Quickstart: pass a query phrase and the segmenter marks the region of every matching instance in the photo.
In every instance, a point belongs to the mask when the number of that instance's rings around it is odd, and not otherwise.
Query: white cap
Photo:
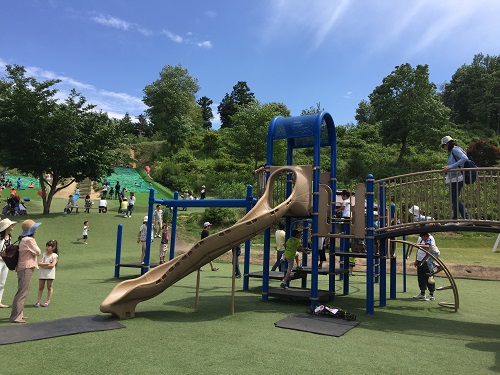
[[[449,142],[455,140],[450,136],[446,136],[441,139],[441,147],[448,144]]]
[[[148,216],[144,216],[143,222],[147,222],[148,220]]]
[[[203,226],[205,227],[203,228],[206,228],[210,226],[212,226],[212,224],[211,223],[207,221],[208,222],[205,222]]]

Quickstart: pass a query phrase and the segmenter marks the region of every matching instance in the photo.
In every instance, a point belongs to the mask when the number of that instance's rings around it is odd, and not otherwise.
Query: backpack
[[[471,171],[465,171],[463,172],[465,185],[466,184],[472,184],[476,181],[477,177],[477,173],[476,169]],[[468,159],[464,164],[463,168],[465,169],[470,168],[477,168],[477,166],[469,157]],[[453,158],[457,161],[457,159],[453,153],[452,154]],[[464,153],[467,155],[465,152]]]
[[[465,171],[464,174],[464,180],[465,184],[472,184],[476,181],[477,177],[477,173],[476,169],[471,171]],[[469,159],[464,164],[464,168],[477,168],[477,166],[473,161]]]
[[[9,270],[15,270],[18,263],[19,255],[19,245],[16,245],[17,241],[15,243],[5,246],[3,250],[1,252],[0,250],[0,255],[7,266]]]

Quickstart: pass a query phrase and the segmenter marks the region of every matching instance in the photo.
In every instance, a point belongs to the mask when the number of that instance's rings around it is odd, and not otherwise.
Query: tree
[[[211,120],[214,118],[211,106],[214,102],[209,98],[205,96],[199,98],[197,102],[201,109],[203,122],[203,129],[208,130],[212,129],[212,124]]]
[[[242,81],[238,81],[238,83],[234,86],[231,94],[226,93],[224,97],[220,103],[218,107],[218,112],[220,116],[221,122],[221,128],[231,128],[233,125],[231,117],[242,107],[251,103],[255,101],[255,95],[250,90],[246,82]]]
[[[81,181],[86,178],[97,179],[110,174],[115,157],[115,148],[119,147],[117,129],[105,113],[93,111],[94,106],[87,104],[85,98],[73,90],[64,103],[58,103],[55,98],[57,90],[50,88],[59,81],[53,80],[37,82],[35,78],[25,76],[25,67],[6,65],[7,75],[0,80],[0,131],[4,134],[15,134],[15,141],[5,143],[0,151],[2,162],[6,167],[18,169],[21,173],[36,176],[39,180],[41,188],[44,214],[49,214],[52,198],[56,192],[68,186],[75,181]],[[53,174],[50,184],[45,179],[46,172]]]
[[[316,102],[316,107],[311,106],[309,109],[303,110],[301,112],[301,116],[318,114],[325,110],[321,106],[319,101],[317,104]]]
[[[373,112],[373,108],[369,102],[365,100],[362,100],[359,104],[357,110],[356,108],[356,113],[355,118],[359,125],[361,123],[372,124],[372,125],[376,123],[375,117]]]
[[[228,133],[234,145],[233,154],[240,160],[252,160],[254,164],[254,169],[256,169],[260,163],[266,159],[266,142],[269,123],[276,116],[290,117],[290,110],[283,103],[272,103],[262,104],[256,100],[239,109],[236,114],[232,116],[233,128]]]
[[[451,120],[456,123],[463,124],[479,124],[491,129],[495,130],[498,135],[500,132],[500,56],[493,56],[477,54],[470,65],[463,65],[456,71],[452,77],[451,82],[445,84],[442,96],[444,104],[451,109]]]
[[[420,144],[428,143],[428,139],[438,137],[437,132],[448,123],[449,110],[442,104],[436,90],[436,86],[429,81],[428,65],[418,65],[414,70],[409,63],[397,66],[391,74],[384,78],[382,84],[376,87],[369,97],[375,119],[381,123],[381,134],[384,144],[400,144],[400,150],[396,164],[401,165],[409,143]]]
[[[174,152],[182,147],[192,132],[197,130],[202,122],[201,117],[201,111],[197,105],[195,96],[199,89],[196,79],[190,76],[187,69],[183,69],[181,65],[173,66],[168,65],[163,68],[160,74],[160,78],[144,88],[144,94],[143,102],[149,107],[146,111],[157,132],[161,133],[167,141],[170,150]]]

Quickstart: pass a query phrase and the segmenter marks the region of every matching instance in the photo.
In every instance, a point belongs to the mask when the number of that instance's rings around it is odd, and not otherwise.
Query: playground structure
[[[356,200],[351,202],[351,221],[340,226],[332,211],[338,202],[332,192],[336,192],[336,134],[333,119],[326,111],[316,115],[286,118],[276,117],[270,123],[267,142],[267,159],[257,186],[259,198],[256,204],[250,187],[245,200],[201,200],[186,201],[178,200],[178,194],[171,200],[156,200],[151,191],[148,217],[152,218],[154,204],[159,203],[173,207],[170,261],[149,271],[149,243],[146,253],[143,275],[136,279],[125,281],[117,285],[101,305],[101,311],[112,313],[120,318],[133,317],[137,303],[154,297],[179,280],[235,246],[245,242],[244,275],[243,289],[248,290],[249,277],[256,276],[249,273],[250,238],[264,231],[264,255],[262,272],[258,275],[262,280],[262,299],[267,300],[269,295],[293,296],[297,291],[307,294],[311,306],[317,306],[320,296],[335,299],[336,276],[340,274],[343,285],[343,295],[349,295],[348,257],[366,258],[366,313],[374,314],[375,284],[379,284],[379,304],[384,307],[387,302],[387,266],[389,261],[390,299],[396,299],[396,243],[403,242],[403,259],[406,259],[406,246],[415,245],[395,238],[422,232],[457,231],[479,231],[500,233],[499,205],[500,199],[500,168],[476,168],[479,177],[474,185],[465,185],[461,196],[471,216],[470,220],[452,220],[450,192],[442,170],[416,173],[376,181],[370,174],[365,183],[354,187]],[[302,288],[269,289],[269,278],[282,277],[282,273],[277,276],[270,273],[271,226],[281,219],[285,217],[287,237],[291,234],[292,223],[304,221],[304,246],[308,247],[308,231],[310,230],[311,259],[303,257]],[[233,226],[199,241],[188,253],[174,257],[177,208],[184,207],[247,207],[247,214]],[[318,270],[319,241],[321,237],[330,237],[329,268]],[[313,148],[313,164],[308,166],[295,166],[293,158],[295,148]],[[274,142],[287,142],[286,166],[274,166]],[[455,303],[441,303],[441,306],[458,309],[458,292],[452,277],[444,265],[443,269],[450,282],[450,286],[442,289],[453,289]],[[320,274],[328,276],[328,291],[318,291],[318,278]],[[320,160],[325,160],[329,161],[329,172],[320,172]],[[352,252],[352,244],[363,243],[363,252]],[[305,279],[310,275],[310,289],[305,289]],[[415,220],[415,206],[419,206],[419,219]],[[380,216],[376,227],[374,218],[376,209]],[[150,218],[147,236],[149,238],[152,231]],[[341,268],[335,269],[336,260],[340,260]],[[341,243],[338,250],[336,242],[337,237]],[[404,273],[406,265],[403,261]]]

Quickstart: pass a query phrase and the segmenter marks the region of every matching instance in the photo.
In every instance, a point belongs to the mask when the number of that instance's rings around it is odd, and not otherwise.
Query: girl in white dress
[[[42,255],[38,264],[39,266],[39,286],[37,303],[33,306],[38,307],[48,307],[50,303],[53,292],[53,282],[55,278],[56,265],[58,261],[58,246],[56,240],[51,240],[46,243],[46,252]],[[45,286],[45,282],[47,282],[47,298],[45,302],[41,306],[40,303],[43,291]]]

